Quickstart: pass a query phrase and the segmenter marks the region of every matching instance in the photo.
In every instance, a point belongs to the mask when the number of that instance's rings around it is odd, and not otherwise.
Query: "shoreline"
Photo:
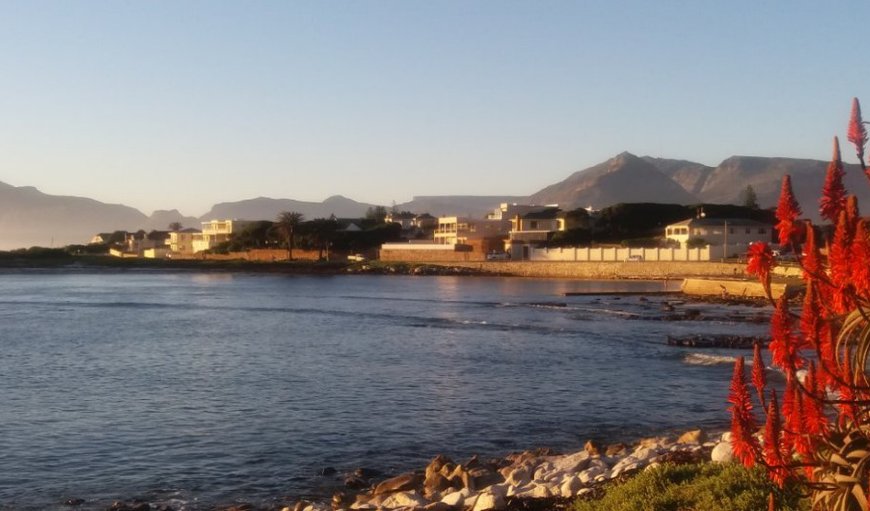
[[[391,476],[375,469],[361,467],[351,472],[339,472],[331,467],[322,468],[320,476],[333,479],[336,483],[322,487],[328,492],[319,497],[282,496],[269,498],[269,502],[243,501],[205,504],[193,508],[226,511],[373,511],[377,510],[478,511],[565,510],[576,500],[597,500],[602,498],[610,485],[622,483],[644,470],[666,463],[682,464],[727,463],[731,461],[730,433],[715,429],[708,433],[701,429],[692,429],[678,435],[665,435],[642,438],[628,444],[620,442],[603,445],[589,439],[581,450],[561,453],[548,447],[532,448],[498,457],[483,459],[475,455],[463,463],[439,454],[425,466]],[[107,509],[113,511],[175,511],[188,508],[189,502],[149,502],[140,499],[116,500],[109,504],[72,497],[62,503],[73,509]]]

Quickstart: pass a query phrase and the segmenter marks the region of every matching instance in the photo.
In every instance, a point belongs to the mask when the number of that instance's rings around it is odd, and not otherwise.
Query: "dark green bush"
[[[573,511],[763,511],[768,509],[768,496],[772,490],[777,497],[777,509],[781,511],[806,511],[810,509],[808,501],[800,497],[796,490],[787,487],[785,491],[779,490],[767,477],[762,469],[749,470],[738,464],[665,464],[643,472],[623,483],[609,487],[601,500],[578,501],[572,506]]]

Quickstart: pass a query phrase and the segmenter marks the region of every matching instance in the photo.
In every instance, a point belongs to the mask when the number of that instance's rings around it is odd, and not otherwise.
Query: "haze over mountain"
[[[214,205],[210,211],[200,217],[201,222],[216,219],[227,219],[274,220],[283,211],[295,211],[303,214],[306,219],[326,218],[332,215],[341,218],[352,218],[364,216],[367,210],[375,205],[358,202],[339,195],[334,195],[319,203],[286,199],[277,199],[262,197],[234,202],[225,202]]]
[[[791,175],[793,188],[806,217],[819,221],[818,203],[827,165],[825,161],[774,157],[734,156],[713,167],[686,160],[640,157],[624,152],[602,163],[574,173],[564,180],[527,196],[416,196],[413,200],[395,205],[398,210],[439,215],[482,216],[504,202],[513,203],[558,204],[565,209],[591,206],[599,208],[622,202],[652,202],[690,205],[705,203],[738,203],[747,185],[752,185],[761,208],[775,207],[778,199],[782,176],[787,173]],[[178,222],[187,227],[198,227],[201,221],[225,218],[256,220],[274,220],[281,211],[297,211],[309,219],[334,216],[346,218],[362,217],[372,205],[335,195],[319,203],[266,197],[216,204],[210,211],[198,218],[183,215],[177,210],[154,212],[150,217],[133,208],[118,204],[108,204],[85,198],[44,194],[31,186],[16,187],[0,182],[0,249],[34,246],[56,246],[85,243],[96,233],[118,230],[165,230],[170,223]],[[870,186],[857,165],[847,165],[844,181],[849,192],[857,195],[863,211],[870,211]]]
[[[81,197],[47,195],[32,187],[25,186],[16,187],[0,182],[0,249],[35,246],[60,246],[76,243],[86,243],[95,233],[146,225],[148,221],[148,217],[136,209],[118,204],[108,204]]]

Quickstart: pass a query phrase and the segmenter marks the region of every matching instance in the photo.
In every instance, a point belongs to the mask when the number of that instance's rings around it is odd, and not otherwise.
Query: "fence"
[[[701,248],[635,248],[613,247],[573,247],[551,248],[530,248],[528,254],[528,261],[555,261],[590,262],[646,261],[659,262],[679,261],[692,262],[712,261],[721,259],[724,253],[723,248],[719,247],[706,246]]]

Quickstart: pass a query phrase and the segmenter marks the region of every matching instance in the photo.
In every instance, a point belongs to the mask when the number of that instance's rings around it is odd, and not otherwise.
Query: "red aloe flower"
[[[818,341],[818,349],[820,360],[820,370],[817,375],[818,385],[822,388],[836,388],[836,380],[840,375],[840,369],[836,359],[834,343],[830,322],[826,321],[820,319],[818,331],[819,336]]]
[[[856,292],[866,298],[870,293],[870,239],[868,239],[868,234],[866,221],[860,219],[856,226],[852,242],[850,262],[851,262],[850,274],[852,283]]]
[[[771,320],[771,327],[772,339],[768,348],[771,352],[772,364],[780,368],[785,372],[788,379],[795,378],[795,371],[803,366],[803,361],[798,352],[799,348],[798,341],[793,332],[792,320],[789,314],[787,301],[784,294],[777,300],[775,310]]]
[[[759,447],[756,439],[753,435],[757,428],[752,412],[752,405],[744,374],[744,360],[742,356],[736,360],[728,399],[730,406],[731,415],[732,453],[747,467],[754,466]]]
[[[846,211],[841,211],[837,224],[832,244],[829,249],[828,259],[830,270],[830,276],[833,287],[833,309],[839,313],[843,313],[853,308],[854,304],[850,292],[852,287],[851,274],[852,263],[851,258],[851,249],[852,233],[849,229],[849,224]]]
[[[850,230],[854,231],[855,227],[857,223],[860,219],[860,213],[858,205],[858,201],[857,197],[853,194],[847,196],[845,210],[847,214],[848,219],[850,226]]]
[[[804,426],[807,432],[811,435],[824,435],[828,429],[828,420],[823,411],[822,400],[825,396],[825,389],[819,387],[818,382],[819,371],[814,362],[810,362],[810,364],[805,381],[805,385],[808,395],[803,404]]]
[[[771,298],[770,282],[771,278],[770,273],[772,268],[776,266],[776,261],[770,247],[767,243],[757,242],[751,245],[748,251],[748,261],[746,269],[748,274],[757,276],[763,286],[767,296]]]
[[[794,241],[796,235],[799,231],[795,224],[795,222],[802,213],[800,206],[794,196],[791,184],[790,176],[787,173],[783,178],[780,196],[776,212],[776,217],[778,221],[777,228],[779,235],[779,245],[787,245]]]
[[[778,486],[783,487],[788,475],[788,471],[785,466],[780,444],[782,431],[775,390],[772,390],[767,413],[767,417],[764,434],[764,445],[763,454],[765,463],[768,468],[768,473],[770,477]]]
[[[818,297],[817,284],[812,279],[806,283],[806,290],[804,296],[803,307],[800,318],[800,330],[806,343],[812,346],[816,346],[819,340],[820,323],[822,319]]]
[[[754,346],[752,376],[752,383],[756,390],[763,408],[765,407],[764,391],[767,383],[766,378],[766,370],[763,358],[761,352],[761,343],[756,342]]]
[[[846,203],[846,191],[842,181],[844,175],[843,164],[841,160],[840,150],[838,138],[834,137],[832,158],[827,168],[825,181],[820,202],[820,212],[822,217],[833,223],[837,221],[840,213],[844,208]]]
[[[851,114],[848,127],[848,140],[855,145],[857,156],[864,171],[864,159],[863,161],[864,147],[867,142],[867,133],[862,119],[859,99],[853,98]]]
[[[802,430],[801,417],[802,411],[800,397],[795,386],[795,379],[789,379],[786,383],[783,393],[782,402],[780,409],[784,424],[784,430],[781,435],[780,446],[781,451],[785,452],[789,452],[796,447],[797,438]]]

